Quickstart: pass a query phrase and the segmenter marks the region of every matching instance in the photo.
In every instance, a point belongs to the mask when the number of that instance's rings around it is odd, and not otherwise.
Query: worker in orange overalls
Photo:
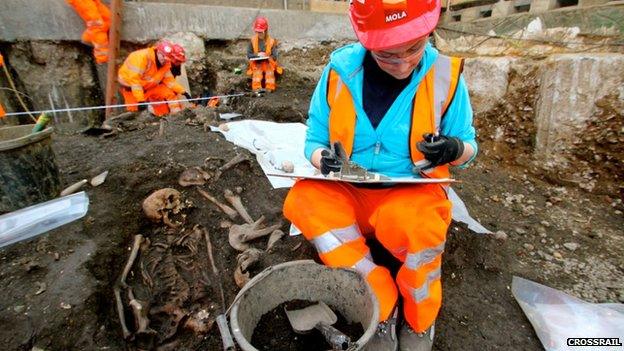
[[[305,146],[305,156],[325,175],[340,172],[345,159],[332,146],[339,142],[351,161],[370,171],[394,177],[450,178],[450,166],[465,166],[476,156],[477,148],[467,87],[461,74],[462,59],[441,55],[428,41],[437,24],[441,7],[440,0],[367,0],[351,2],[349,15],[359,42],[338,49],[332,53],[311,100]],[[451,220],[451,202],[447,199],[446,184],[405,184],[387,183],[363,184],[310,179],[297,181],[284,202],[284,214],[316,248],[322,261],[330,267],[352,267],[367,280],[379,302],[380,322],[375,335],[367,345],[366,351],[423,351],[432,349],[435,323],[442,301],[441,266],[447,230]],[[367,239],[376,241],[401,265],[395,277],[386,266],[373,258]]]
[[[121,91],[126,104],[134,104],[144,102],[162,102],[179,100],[185,97],[190,100],[190,96],[180,84],[176,82],[175,78],[171,71],[172,67],[177,67],[186,61],[185,52],[183,48],[166,40],[162,40],[154,47],[150,47],[132,52],[123,63],[118,72],[118,80],[121,86]],[[182,110],[181,102],[170,102],[158,104],[150,104],[148,108],[150,112],[159,117],[172,113],[176,113]],[[138,111],[138,106],[128,106],[127,111]]]
[[[108,45],[109,47],[108,33],[111,23],[111,13],[107,6],[102,3],[101,0],[66,0],[84,21],[86,25],[86,29],[82,35],[81,40],[85,43],[93,46],[93,54],[98,64],[106,63],[108,59]]]
[[[271,92],[276,89],[276,74],[283,74],[283,68],[278,65],[277,60],[278,55],[277,48],[278,42],[270,36],[268,31],[269,27],[267,19],[263,17],[257,17],[254,22],[253,27],[255,34],[251,39],[248,49],[247,56],[249,60],[249,67],[247,74],[252,76],[252,91],[259,91],[263,89],[262,82],[264,80],[264,87],[267,91]]]

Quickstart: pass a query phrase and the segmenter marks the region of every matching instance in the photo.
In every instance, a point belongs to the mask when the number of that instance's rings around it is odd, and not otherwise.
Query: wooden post
[[[111,0],[111,24],[109,32],[109,47],[108,58],[107,77],[105,103],[108,106],[115,104],[117,92],[117,67],[116,63],[119,50],[121,28],[122,26],[122,16],[123,0]],[[112,108],[106,108],[106,119],[110,118],[113,112]]]

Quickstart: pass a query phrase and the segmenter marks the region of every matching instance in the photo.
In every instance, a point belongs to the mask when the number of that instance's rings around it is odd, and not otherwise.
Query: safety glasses
[[[371,51],[371,54],[378,60],[385,63],[392,64],[410,63],[416,59],[419,59],[423,52],[425,48],[429,38],[423,38],[402,53],[390,53],[382,51]]]

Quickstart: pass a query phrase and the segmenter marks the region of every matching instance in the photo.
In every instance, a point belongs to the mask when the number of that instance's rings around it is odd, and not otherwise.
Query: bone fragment
[[[258,262],[262,255],[263,251],[253,248],[249,248],[237,256],[237,265],[236,269],[234,273],[234,279],[238,287],[241,288],[250,280],[250,276],[249,269],[254,263]]]
[[[104,171],[104,172],[96,176],[91,179],[90,184],[95,187],[99,186],[99,185],[103,184],[109,172],[110,171]]]
[[[239,251],[244,251],[250,247],[246,242],[265,236],[280,228],[282,224],[278,224],[264,228],[259,228],[265,219],[263,215],[260,219],[253,223],[239,225],[235,224],[230,228],[228,237],[230,245],[235,249]]]
[[[64,189],[60,194],[61,198],[63,196],[66,196],[74,193],[86,184],[89,181],[86,179],[84,179],[71,185]]]
[[[238,154],[229,161],[217,169],[214,176],[213,181],[217,181],[224,172],[232,168],[236,165],[240,163],[248,160],[246,156],[242,154]]]
[[[147,316],[148,310],[144,305],[144,303],[136,299],[132,289],[128,287],[128,296],[129,304],[132,309],[135,320],[135,325],[137,326],[137,330],[134,334],[155,334],[156,332],[149,327],[150,320]]]
[[[119,282],[123,288],[127,287],[126,279],[136,259],[139,250],[142,243],[144,239],[141,234],[134,235],[134,240],[130,255],[120,278]]]
[[[251,224],[255,221],[251,217],[246,209],[242,203],[240,196],[235,195],[231,190],[227,189],[223,192],[226,199],[236,210],[240,215],[247,223]]]
[[[287,161],[283,161],[281,165],[281,170],[286,173],[293,173],[294,171],[294,166],[293,162],[286,160]]]
[[[270,251],[273,247],[285,234],[282,230],[276,229],[278,230],[273,231],[270,236],[268,240],[266,251]]]
[[[184,327],[191,330],[196,334],[204,334],[208,332],[212,327],[215,321],[211,317],[211,315],[207,310],[203,309],[193,314],[186,320]]]
[[[186,187],[194,185],[204,185],[209,178],[210,180],[210,174],[204,171],[199,167],[195,167],[184,170],[179,177],[178,182],[181,186]]]
[[[127,340],[131,335],[130,331],[128,329],[125,321],[125,317],[124,308],[121,298],[121,294],[120,289],[118,285],[116,285],[113,290],[116,302],[116,307],[118,312],[118,316],[121,325],[123,338]]]
[[[134,241],[132,249],[129,257],[125,267],[121,275],[117,284],[116,283],[113,290],[116,302],[116,305],[124,339],[128,339],[131,335],[131,334],[127,327],[125,320],[125,315],[124,308],[121,297],[121,288],[128,288],[126,281],[127,276],[133,264],[136,259],[139,249],[143,241],[143,236],[139,234],[134,236]]]
[[[197,188],[198,192],[206,199],[214,204],[231,219],[235,219],[238,214],[236,211],[227,205],[220,202],[215,198],[205,191],[199,188]]]

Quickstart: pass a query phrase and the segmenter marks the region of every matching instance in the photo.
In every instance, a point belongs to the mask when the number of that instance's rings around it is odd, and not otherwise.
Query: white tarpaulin
[[[281,166],[284,161],[293,162],[295,174],[306,174],[313,175],[316,170],[304,156],[304,144],[307,127],[301,123],[281,123],[253,120],[245,120],[226,123],[228,131],[224,131],[215,127],[210,127],[214,131],[222,133],[228,141],[246,149],[256,155],[257,160],[265,174],[274,174],[281,171]],[[449,198],[453,204],[452,217],[457,221],[466,223],[471,230],[482,234],[491,232],[470,216],[464,203],[455,192],[451,189],[449,193]],[[289,188],[294,184],[294,180],[286,178],[267,176],[273,188]]]

